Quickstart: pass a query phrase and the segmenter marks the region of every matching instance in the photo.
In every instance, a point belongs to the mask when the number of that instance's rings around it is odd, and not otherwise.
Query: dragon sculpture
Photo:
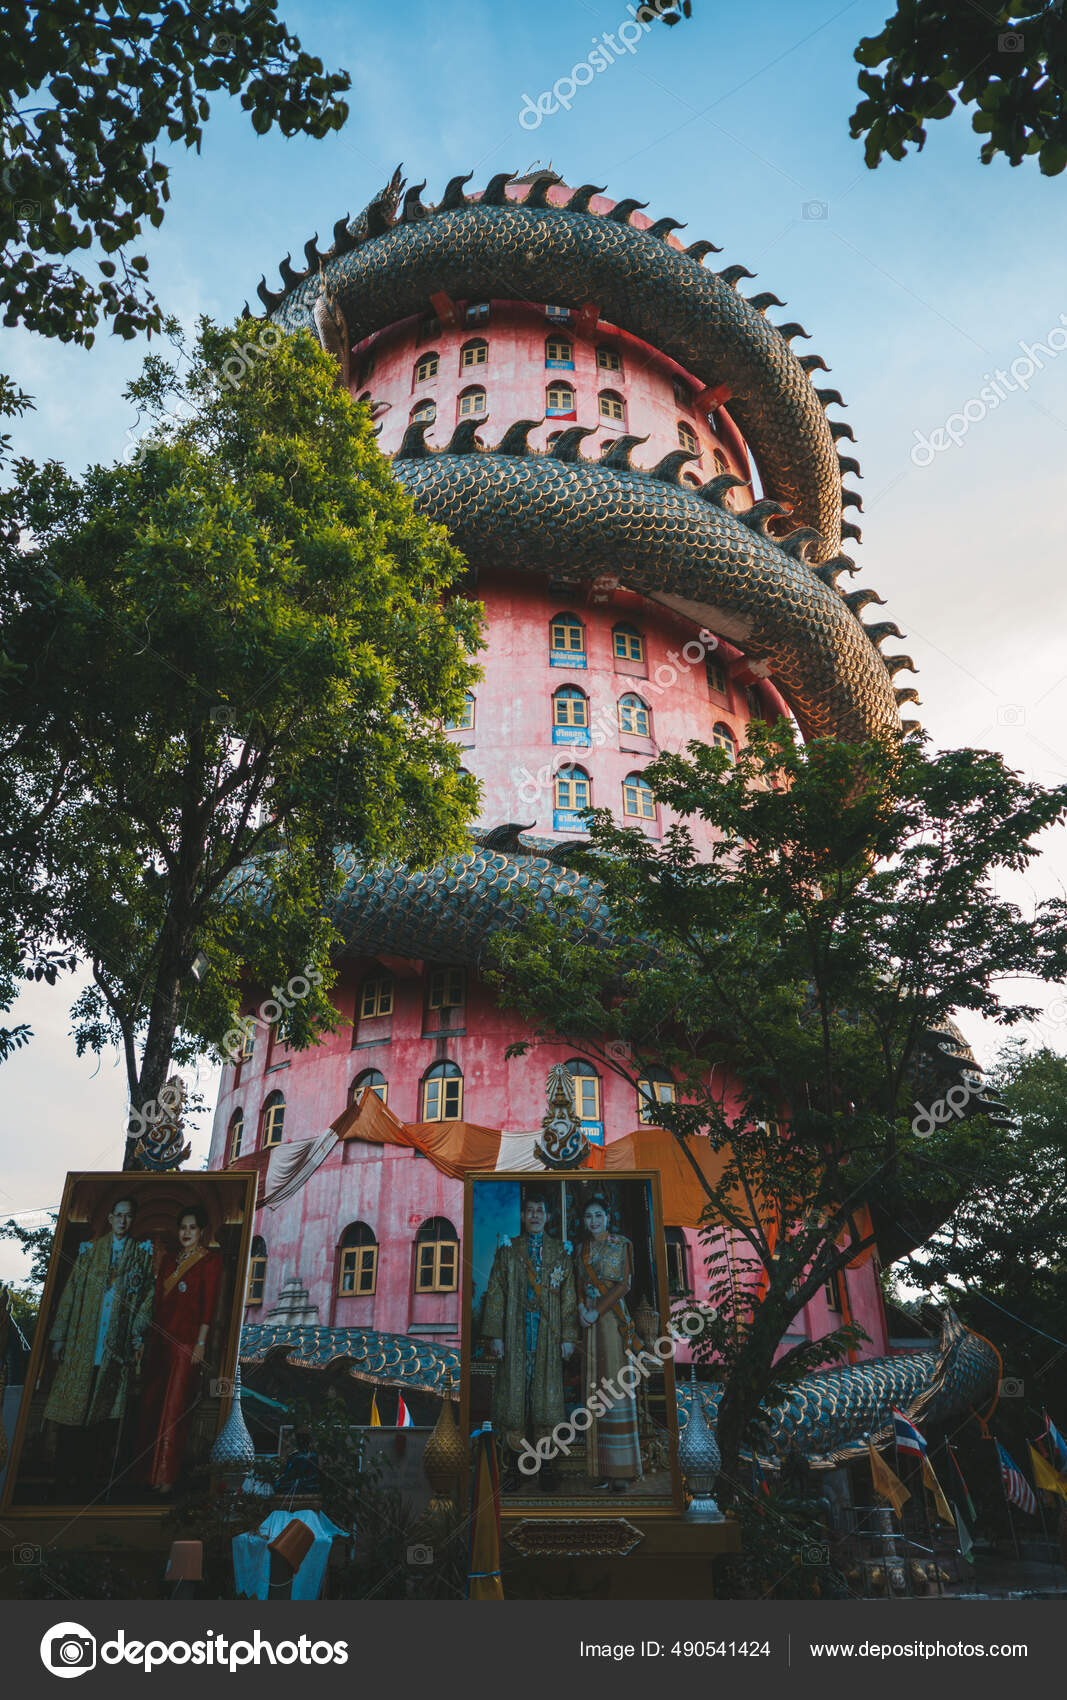
[[[581,455],[585,427],[565,429],[547,452],[532,451],[527,436],[541,420],[515,421],[490,449],[479,436],[477,420],[462,420],[443,450],[428,447],[425,424],[409,425],[393,466],[422,515],[445,526],[459,549],[516,571],[534,571],[581,583],[609,573],[623,586],[737,643],[757,672],[773,676],[806,736],[866,737],[916,726],[899,712],[917,693],[893,681],[914,666],[907,654],[882,654],[884,639],[903,636],[892,621],[863,622],[863,609],[884,600],[871,589],[841,590],[837,580],[858,570],[841,546],[861,534],[845,512],[863,505],[843,480],[860,468],[837,444],[854,433],[826,410],[845,405],[836,389],[815,387],[813,373],[830,370],[818,354],[796,355],[791,344],[808,333],[796,322],[772,324],[767,310],[784,304],[768,292],[742,297],[737,284],[755,275],[739,264],[711,271],[705,259],[721,251],[707,239],[682,246],[673,217],[633,223],[644,202],[604,202],[598,185],[566,190],[554,172],[495,175],[480,194],[463,193],[471,174],[453,177],[437,205],[423,204],[424,182],[407,189],[399,170],[357,218],[337,221],[332,247],[320,253],[316,234],[305,246],[306,269],[280,263],[282,289],[257,288],[267,315],[288,330],[309,329],[338,360],[340,381],[348,383],[351,347],[440,299],[548,301],[596,316],[653,345],[703,384],[711,406],[725,405],[754,455],[764,493],[744,512],[731,506],[736,477],[724,472],[696,488],[681,482],[689,452],[675,449],[648,471],[633,467],[629,455],[642,438],[622,435],[595,462]],[[605,932],[609,918],[596,882],[568,866],[568,845],[536,840],[513,822],[479,834],[471,851],[427,870],[364,865],[350,849],[341,854],[346,879],[331,912],[348,950],[479,964],[491,934],[516,920],[521,892],[549,913],[563,896],[580,904],[591,932]],[[847,1413],[872,1426],[863,1390],[877,1372],[865,1363],[835,1373],[845,1430],[825,1436],[827,1455],[858,1441]],[[973,1063],[954,1028],[927,1033],[928,1068],[944,1085]],[[895,1386],[902,1373],[924,1388],[953,1382],[930,1365],[912,1364],[889,1375],[894,1399],[906,1405],[914,1389]],[[970,1393],[994,1373],[980,1352],[965,1377]],[[1004,1108],[980,1091],[971,1102],[996,1117]],[[953,1363],[964,1348],[952,1334]]]

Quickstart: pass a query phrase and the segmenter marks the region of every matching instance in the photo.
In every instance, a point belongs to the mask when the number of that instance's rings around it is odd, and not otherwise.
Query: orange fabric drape
[[[371,1088],[365,1088],[356,1102],[331,1124],[340,1139],[358,1139],[371,1143],[400,1145],[420,1149],[444,1174],[461,1179],[467,1172],[494,1169],[500,1148],[500,1132],[461,1120],[406,1124],[396,1116]]]

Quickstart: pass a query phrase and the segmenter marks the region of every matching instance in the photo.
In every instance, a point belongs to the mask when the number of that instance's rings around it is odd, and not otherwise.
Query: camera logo
[[[1023,1381],[1014,1377],[1005,1377],[1000,1381],[998,1390],[1000,1398],[1016,1398],[1024,1396],[1025,1389]]]
[[[826,1566],[829,1562],[829,1550],[826,1545],[811,1543],[805,1545],[802,1550],[802,1563],[806,1565],[819,1566]]]
[[[1019,54],[1025,52],[1025,39],[1022,33],[1015,31],[1003,32],[998,37],[998,51],[1002,53]]]
[[[424,1544],[411,1544],[407,1549],[406,1558],[409,1566],[431,1566],[434,1561],[434,1553],[432,1548]]]
[[[228,1377],[217,1377],[210,1380],[210,1396],[216,1398],[233,1398],[235,1385],[233,1379]]]
[[[811,221],[825,221],[829,216],[827,203],[820,201],[810,201],[803,203],[802,212],[803,219]]]
[[[96,1640],[82,1625],[66,1621],[55,1626],[44,1635],[40,1648],[42,1663],[55,1675],[63,1679],[79,1676],[96,1666]]]

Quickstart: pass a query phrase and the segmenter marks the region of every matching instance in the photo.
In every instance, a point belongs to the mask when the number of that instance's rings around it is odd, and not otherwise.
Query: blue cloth
[[[95,1367],[100,1367],[103,1360],[115,1294],[115,1277],[126,1241],[113,1236],[109,1272],[110,1279],[101,1304],[93,1363]]]
[[[272,1511],[257,1530],[235,1536],[232,1543],[235,1583],[238,1593],[248,1598],[266,1600],[268,1595],[271,1556],[267,1546],[295,1519],[308,1526],[313,1535],[313,1544],[292,1579],[291,1596],[292,1600],[313,1600],[319,1597],[334,1538],[355,1532],[341,1530],[324,1514],[315,1510],[279,1510]]]

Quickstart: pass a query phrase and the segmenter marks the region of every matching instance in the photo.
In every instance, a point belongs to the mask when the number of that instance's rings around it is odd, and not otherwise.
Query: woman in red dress
[[[200,1395],[200,1382],[206,1344],[218,1302],[223,1266],[221,1254],[202,1245],[209,1224],[206,1212],[198,1204],[181,1210],[178,1220],[178,1254],[168,1253],[158,1273],[153,1314],[146,1350],[141,1405],[141,1453],[148,1482],[158,1493],[172,1490],[181,1467],[189,1419]]]

